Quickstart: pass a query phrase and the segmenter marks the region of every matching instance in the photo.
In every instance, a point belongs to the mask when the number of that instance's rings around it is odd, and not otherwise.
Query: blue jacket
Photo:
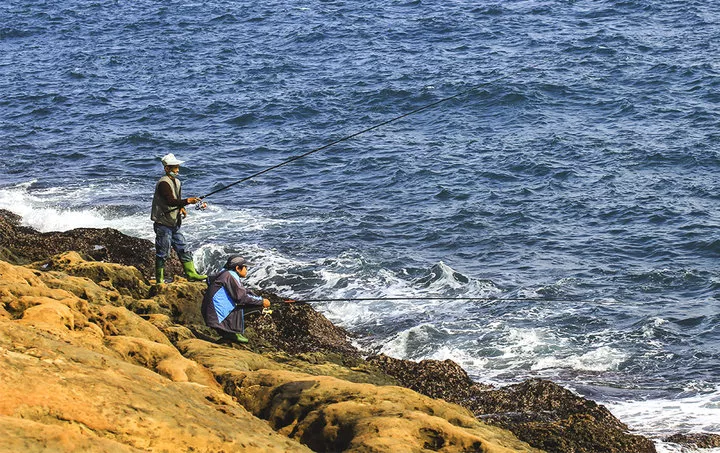
[[[211,282],[208,289],[205,294],[201,310],[205,321],[208,326],[218,329],[228,330],[227,326],[222,324],[233,312],[237,307],[258,306],[262,306],[263,298],[259,296],[254,295],[243,286],[240,280],[240,276],[233,270],[224,270]]]

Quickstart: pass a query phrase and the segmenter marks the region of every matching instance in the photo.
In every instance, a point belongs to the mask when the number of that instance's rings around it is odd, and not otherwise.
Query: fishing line
[[[328,148],[339,143],[349,140],[358,136],[408,117],[446,102],[455,99],[473,91],[481,87],[494,83],[511,76],[521,71],[520,70],[503,75],[490,82],[485,82],[475,85],[455,94],[422,106],[410,111],[369,127],[362,130],[333,141],[304,153],[290,158],[284,161],[231,183],[197,198],[203,199],[222,191],[288,164]],[[533,66],[529,69],[535,69]]]
[[[520,297],[512,298],[469,297],[449,297],[435,296],[423,297],[403,296],[401,297],[382,297],[342,298],[327,298],[305,299],[298,300],[292,299],[285,299],[284,302],[289,304],[296,303],[325,302],[343,302],[366,301],[389,301],[412,300],[440,300],[463,301],[503,302],[523,302],[527,301],[532,302],[569,302],[592,303],[597,302],[592,300],[584,300],[561,298],[547,299],[549,298],[524,298]]]
[[[290,158],[280,163],[243,178],[213,191],[198,198],[202,199],[220,192],[246,181],[313,154],[335,145],[384,126],[433,107],[440,104],[459,97],[472,91],[482,86],[491,83],[486,81],[485,83],[477,85],[451,96],[441,99],[385,121],[374,125],[362,130],[346,136],[304,153]]]
[[[405,118],[416,114],[451,100],[458,98],[479,88],[503,80],[525,69],[521,69],[514,72],[505,74],[490,82],[484,82],[470,87],[455,94],[422,106],[400,115],[338,139],[304,153],[290,158],[277,164],[240,179],[210,192],[197,198],[201,200],[239,184],[301,159],[335,145]],[[175,207],[165,213],[168,213],[181,208]],[[528,69],[535,69],[535,67],[531,67]]]
[[[284,161],[233,182],[210,192],[197,198],[201,200],[217,193],[228,189],[236,185],[254,178],[286,165],[328,148],[342,142],[349,140],[358,136],[426,110],[466,94],[482,86],[495,82],[509,76],[506,75],[497,79],[493,82],[486,82],[474,86],[455,94],[422,106],[411,111],[374,125],[362,130],[333,141],[304,153],[290,158]],[[166,212],[171,212],[181,207],[175,207]]]

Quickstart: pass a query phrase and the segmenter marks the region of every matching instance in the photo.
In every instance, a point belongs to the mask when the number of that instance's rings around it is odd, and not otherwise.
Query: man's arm
[[[263,305],[263,298],[253,294],[240,284],[229,272],[224,272],[217,278],[221,278],[223,285],[232,299],[234,300],[237,305],[255,305],[259,306]]]
[[[158,188],[160,194],[165,200],[168,206],[179,207],[183,207],[189,204],[188,199],[176,199],[174,195],[173,191],[169,184],[165,181],[160,181]]]

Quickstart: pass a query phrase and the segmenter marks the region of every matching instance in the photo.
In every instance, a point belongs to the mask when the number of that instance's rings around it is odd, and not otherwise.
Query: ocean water
[[[718,236],[720,113],[720,13],[714,2],[695,0],[656,2],[642,0],[465,2],[461,1],[290,1],[116,2],[5,0],[0,6],[0,205],[23,216],[24,223],[44,231],[110,226],[132,235],[153,239],[149,210],[154,184],[163,172],[158,158],[171,151],[186,162],[181,171],[186,197],[206,194],[281,162],[433,102],[469,90],[461,96],[323,150],[208,197],[208,210],[191,210],[183,228],[201,270],[217,270],[228,253],[243,253],[255,262],[249,283],[294,298],[378,298],[373,300],[316,302],[312,305],[355,334],[354,341],[365,350],[408,359],[453,359],[478,380],[502,385],[533,377],[549,378],[603,404],[635,431],[656,439],[659,451],[681,451],[659,439],[676,431],[720,433],[720,241]]]

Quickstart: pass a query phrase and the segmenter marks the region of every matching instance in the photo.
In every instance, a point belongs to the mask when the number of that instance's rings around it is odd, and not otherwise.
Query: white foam
[[[21,216],[23,225],[31,227],[41,232],[58,231],[65,231],[77,228],[113,228],[134,236],[148,238],[152,236],[152,228],[141,228],[140,225],[148,225],[147,216],[135,215],[120,217],[109,216],[101,207],[77,207],[88,203],[96,187],[59,188],[55,187],[30,192],[33,181],[12,187],[0,189],[0,207]]]
[[[439,301],[422,301],[424,296],[437,296],[449,290],[449,286],[443,283],[444,277],[435,276],[430,285],[420,284],[403,272],[396,272],[380,267],[357,252],[346,252],[336,257],[321,258],[310,261],[304,261],[273,255],[267,251],[259,253],[263,260],[272,263],[256,274],[259,280],[264,280],[268,287],[294,299],[370,299],[368,300],[342,300],[323,302],[315,304],[330,320],[348,329],[375,324],[382,324],[395,317],[435,309]],[[483,291],[485,295],[498,290],[489,283],[468,279],[466,286],[470,293]],[[284,279],[291,279],[301,283],[292,288],[278,283]],[[456,272],[447,266],[441,274]],[[409,297],[401,300],[382,300],[394,297]],[[453,278],[452,288],[459,288],[457,281]],[[302,288],[303,280],[311,283],[308,287]],[[282,269],[285,274],[279,275],[277,269]],[[412,299],[413,295],[420,299]],[[460,302],[457,307],[463,307]]]
[[[245,246],[243,251],[228,251],[247,255],[254,264],[248,282],[276,292],[284,297],[299,299],[336,299],[351,298],[370,299],[349,301],[341,300],[314,303],[332,322],[349,329],[362,325],[381,324],[390,317],[416,312],[420,304],[416,299],[386,301],[382,299],[387,297],[416,295],[421,298],[427,289],[413,287],[412,282],[400,275],[386,269],[378,269],[368,264],[366,259],[356,253],[348,252],[334,258],[320,258],[310,261],[286,257],[274,250],[268,250],[255,246]],[[283,281],[295,281],[293,288]],[[301,288],[304,281],[311,282],[306,288]]]
[[[619,366],[626,360],[627,355],[620,350],[607,346],[602,346],[593,350],[577,355],[565,355],[542,357],[536,360],[531,367],[532,370],[559,369],[570,369],[582,371],[600,372],[613,370],[617,370]]]
[[[150,217],[150,196],[138,205],[127,204],[129,214],[121,215],[109,212],[107,208],[91,205],[98,197],[103,198],[126,192],[124,187],[113,186],[112,193],[106,185],[99,184],[77,185],[32,189],[36,181],[30,181],[10,187],[0,188],[0,208],[8,210],[22,217],[22,224],[33,228],[41,232],[65,231],[77,228],[112,228],[133,236],[153,240],[154,234]],[[188,219],[183,227],[183,232],[191,242],[207,242],[220,235],[224,239],[231,236],[238,231],[249,232],[258,231],[295,222],[288,220],[268,217],[259,212],[247,210],[229,210],[211,203],[206,211],[197,210],[192,206],[188,206]]]
[[[266,216],[262,211],[247,209],[228,209],[220,205],[210,203],[205,210],[200,210],[196,209],[191,205],[186,208],[189,213],[189,221],[195,229],[223,233],[225,237],[231,237],[238,232],[248,233],[249,232],[264,231],[275,227],[298,223],[299,221]],[[148,216],[150,207],[148,203]]]
[[[283,289],[273,284],[272,280],[280,275],[286,269],[307,267],[310,263],[299,260],[290,259],[272,249],[265,249],[256,244],[245,244],[240,248],[233,248],[231,245],[221,246],[214,244],[209,244],[201,247],[214,257],[213,261],[216,268],[222,267],[229,254],[242,254],[252,265],[249,271],[247,278],[248,283],[254,285],[262,285],[263,289],[276,290],[279,294],[289,297],[295,296],[290,288]]]
[[[529,360],[537,356],[549,347],[561,347],[565,344],[565,339],[557,337],[553,332],[548,329],[542,328],[518,328],[506,327],[506,336],[504,340],[505,344],[503,348],[506,357],[517,357]]]
[[[202,273],[208,274],[219,271],[225,263],[228,255],[224,247],[212,243],[210,244],[206,244],[193,251],[193,259],[198,270]]]
[[[495,353],[491,360],[475,362],[483,368],[467,369],[470,374],[483,376],[483,379],[494,379],[496,375],[505,373],[510,369],[522,373],[531,368],[536,371],[555,367],[563,363],[562,359],[557,355],[568,349],[567,340],[556,335],[552,330],[545,328],[526,328],[509,326],[505,320],[495,319],[485,325],[484,333],[492,338],[491,345]]]
[[[475,369],[480,369],[485,367],[489,360],[486,358],[479,358],[475,357],[466,350],[445,345],[441,345],[438,349],[427,358],[440,361],[451,360],[459,364],[464,370]]]
[[[720,387],[716,387],[713,391],[695,394],[691,396],[677,399],[652,399],[641,401],[620,401],[603,403],[614,415],[631,427],[649,436],[663,437],[675,433],[695,433],[699,432],[712,433],[720,433]],[[664,448],[675,448],[670,445],[665,445]],[[710,450],[702,450],[706,452]]]
[[[380,350],[380,352],[391,357],[403,359],[412,358],[418,353],[418,349],[417,344],[427,344],[431,342],[431,338],[430,331],[435,328],[429,323],[424,323],[402,331],[396,334],[391,338],[385,341]]]

